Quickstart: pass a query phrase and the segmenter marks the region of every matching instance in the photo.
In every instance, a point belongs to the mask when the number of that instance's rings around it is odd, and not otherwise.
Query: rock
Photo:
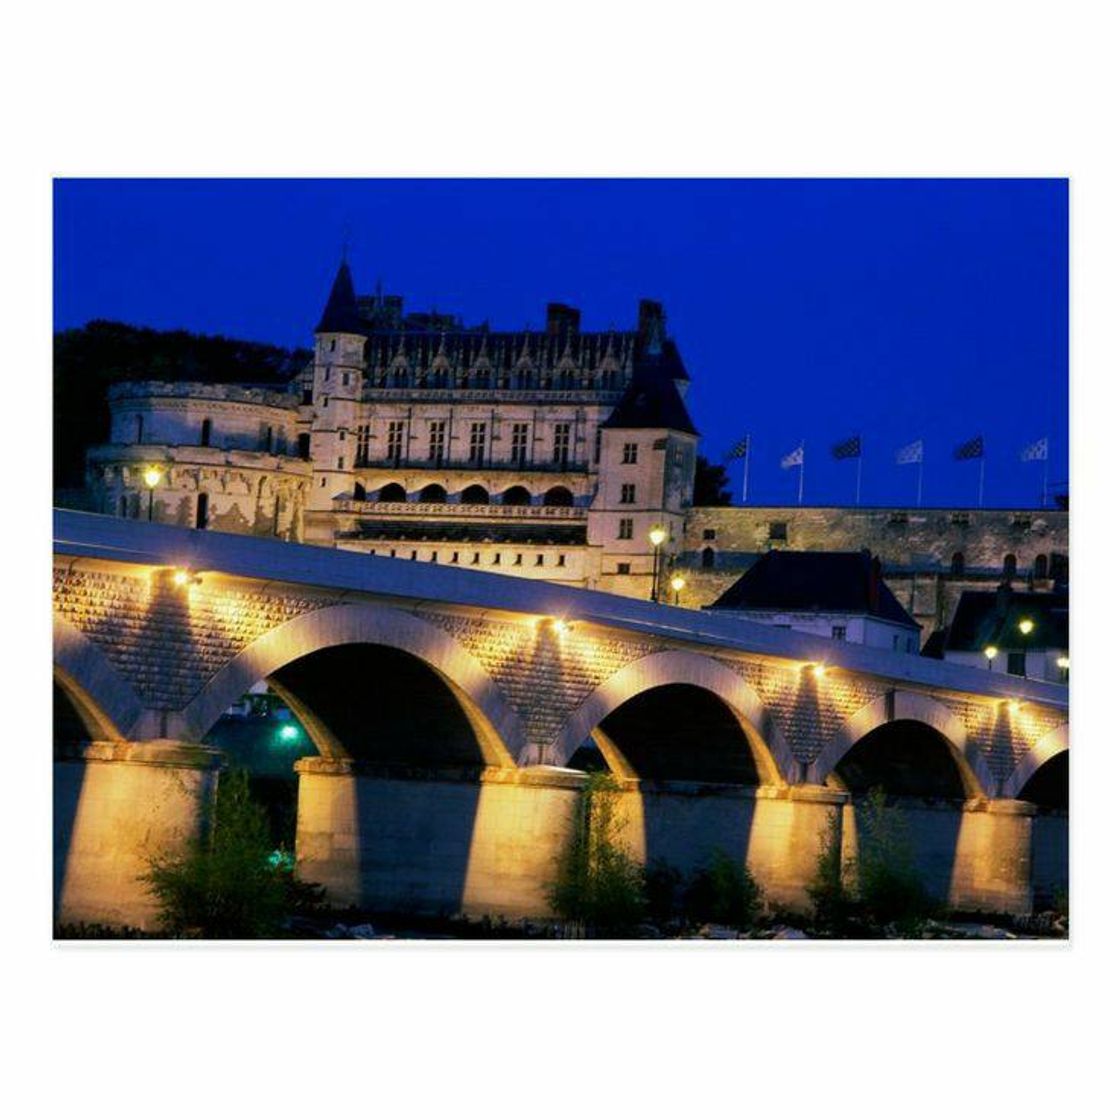
[[[705,939],[726,940],[731,940],[738,939],[738,931],[730,927],[713,923],[707,923],[698,930],[698,936]]]
[[[775,929],[773,936],[773,940],[809,940],[808,934],[802,930],[791,927],[784,926],[780,926]]]

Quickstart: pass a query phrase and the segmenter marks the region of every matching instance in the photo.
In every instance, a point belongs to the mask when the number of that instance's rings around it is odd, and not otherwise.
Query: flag
[[[792,452],[783,457],[780,464],[783,469],[788,469],[797,466],[803,465],[804,457],[804,445],[802,444]]]
[[[924,450],[923,444],[923,440],[919,439],[903,447],[896,452],[896,465],[902,465],[916,463],[922,463]]]
[[[745,458],[749,448],[750,436],[748,435],[739,440],[724,457],[723,462],[731,462]]]
[[[954,459],[959,461],[980,458],[984,455],[983,436],[977,436],[958,446],[954,452]]]
[[[1021,462],[1044,460],[1048,460],[1048,437],[1044,437],[1025,447],[1021,453]]]
[[[861,437],[856,435],[833,446],[832,451],[832,456],[838,460],[850,458],[859,458],[861,455]]]

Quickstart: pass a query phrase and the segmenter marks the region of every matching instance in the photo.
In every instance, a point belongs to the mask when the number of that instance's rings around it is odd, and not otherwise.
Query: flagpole
[[[1042,504],[1042,508],[1046,508],[1048,489],[1048,437],[1046,437],[1046,445],[1045,449],[1046,453],[1043,459],[1043,481]]]
[[[924,447],[922,456],[918,461],[919,469],[918,473],[917,496],[917,500],[916,504],[919,509],[922,503],[922,486],[924,463]]]
[[[745,505],[747,501],[748,489],[749,456],[750,454],[750,438],[748,434],[746,441],[744,456],[743,481],[742,490],[742,504]]]
[[[983,495],[984,473],[984,456],[980,455],[980,462],[979,486],[978,499],[978,507],[983,509]]]
[[[856,494],[855,503],[858,508],[860,504],[861,478],[862,466],[862,449],[860,454],[857,458],[857,467]]]
[[[799,467],[799,481],[798,504],[800,507],[802,505],[803,493],[804,469],[804,460],[805,456],[804,447],[804,439],[801,446],[801,453]]]

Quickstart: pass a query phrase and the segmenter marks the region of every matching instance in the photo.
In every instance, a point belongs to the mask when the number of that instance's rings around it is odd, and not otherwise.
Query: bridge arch
[[[459,703],[476,736],[485,761],[490,765],[512,767],[522,748],[525,737],[521,722],[477,659],[444,630],[400,609],[367,603],[352,603],[326,607],[294,618],[261,636],[217,673],[181,714],[190,734],[199,737],[256,682],[267,679],[292,662],[316,652],[351,645],[377,645],[412,655],[436,673]],[[296,698],[284,697],[295,701],[294,709],[318,747],[329,757],[341,751]]]
[[[997,787],[982,752],[969,738],[964,724],[951,710],[931,696],[902,690],[892,690],[870,702],[849,717],[807,769],[808,782],[822,785],[854,746],[866,736],[877,729],[898,721],[908,721],[923,724],[939,733],[949,747],[967,797],[995,797]]]
[[[121,675],[98,646],[62,616],[55,613],[53,625],[53,678],[75,709],[92,738],[107,740],[125,739],[143,714],[144,706],[132,685]]]
[[[724,702],[737,719],[747,739],[760,780],[765,784],[784,785],[796,779],[797,764],[783,736],[756,692],[744,680],[725,665],[711,657],[686,651],[674,650],[650,654],[625,666],[591,693],[569,717],[564,727],[548,749],[544,761],[564,767],[575,752],[596,730],[601,722],[628,701],[659,687],[675,685],[690,685],[712,694]]]
[[[1010,798],[1018,798],[1034,774],[1046,763],[1069,748],[1069,728],[1067,724],[1055,728],[1041,737],[1020,760],[1011,774],[1003,783],[1003,796]]]

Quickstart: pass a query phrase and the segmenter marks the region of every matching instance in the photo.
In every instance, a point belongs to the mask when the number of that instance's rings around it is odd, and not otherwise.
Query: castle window
[[[462,504],[475,505],[489,505],[490,499],[489,493],[482,485],[472,485],[463,490],[461,494],[460,500]]]
[[[367,466],[369,462],[370,424],[362,424],[357,429],[356,465]]]
[[[416,549],[411,550],[410,559],[416,561],[418,557],[418,553]]]
[[[1026,655],[1025,651],[1008,651],[1007,672],[1012,675],[1026,676]]]
[[[951,576],[960,578],[964,574],[965,560],[963,552],[957,551],[952,555],[950,567],[950,572]]]
[[[212,425],[211,420],[208,418],[202,421],[200,436],[200,446],[205,447],[210,446]]]
[[[450,563],[455,564],[459,563],[459,551],[453,551],[451,558]]]
[[[310,433],[300,433],[297,437],[297,453],[299,458],[307,461],[310,457]]]
[[[344,457],[340,455],[337,459],[337,470],[344,470]]]
[[[560,554],[557,560],[557,567],[566,567],[566,554]]]
[[[523,554],[517,553],[514,559],[514,566],[522,566]]]
[[[708,540],[716,540],[716,529],[703,529],[703,539],[707,541]]]
[[[429,562],[438,562],[438,551],[434,550],[430,553]]]
[[[429,425],[429,441],[428,460],[438,465],[442,465],[446,452],[446,421],[431,421]]]
[[[430,484],[421,490],[419,496],[419,501],[426,503],[435,503],[437,504],[446,503],[447,499],[447,494],[445,489],[441,486],[437,484]]]
[[[405,421],[390,421],[388,431],[387,453],[390,463],[395,466],[400,464],[402,458]]]
[[[308,389],[303,389],[301,397],[301,405],[311,405],[313,400],[312,390]]]
[[[713,548],[707,547],[702,550],[701,557],[701,568],[710,569],[714,567],[715,554]]]
[[[524,466],[528,456],[528,443],[529,423],[514,423],[512,430],[511,463]]]
[[[265,425],[262,435],[262,448],[266,453],[271,453],[273,449],[273,429],[271,425]]]
[[[347,434],[346,429],[339,429],[338,436],[340,441],[345,441]]]
[[[1034,563],[1034,579],[1044,580],[1047,578],[1048,568],[1047,556],[1043,553],[1036,556]]]
[[[628,540],[633,539],[633,518],[623,518],[619,520],[618,539],[623,540]]]
[[[536,559],[535,566],[544,566],[544,554],[537,554]]]
[[[485,422],[472,422],[470,431],[469,462],[481,464],[485,457],[485,446],[486,426]]]
[[[354,482],[353,495],[355,501],[365,501],[367,496],[365,487],[359,482]]]
[[[501,563],[501,553],[495,553],[492,558],[491,564],[498,567]]]
[[[554,429],[553,463],[562,467],[567,467],[569,458],[570,450],[571,423],[556,423]]]
[[[471,561],[472,565],[478,565],[481,559],[480,552],[474,552]]]
[[[336,349],[337,340],[331,338],[329,348],[333,353]],[[328,371],[329,374],[329,368]]]
[[[595,434],[594,457],[595,464],[599,464],[601,456],[602,434],[602,430],[597,428]]]
[[[197,495],[196,504],[195,529],[207,529],[209,517],[208,504],[208,493],[202,492]]]
[[[325,395],[321,398],[321,406],[323,409],[327,409],[329,405],[329,397]]]
[[[617,574],[624,575],[629,575],[631,572],[631,564],[628,562],[619,562],[617,565]]]
[[[342,382],[343,386],[349,386],[349,372],[344,371],[342,377]]]
[[[632,483],[623,483],[621,486],[621,491],[620,504],[635,504],[636,485]]]
[[[769,540],[788,541],[788,524],[785,522],[771,522],[769,528]]]
[[[637,460],[638,444],[633,442],[626,442],[623,446],[622,464],[636,464]]]
[[[531,497],[528,490],[524,487],[520,486],[515,486],[507,489],[502,495],[502,504],[509,506],[528,506],[531,502]]]
[[[831,628],[831,636],[833,640],[846,641],[846,625],[833,625]]]
[[[1015,555],[1010,553],[1005,555],[1003,562],[1002,574],[1005,579],[1014,578],[1017,572],[1017,561]]]

